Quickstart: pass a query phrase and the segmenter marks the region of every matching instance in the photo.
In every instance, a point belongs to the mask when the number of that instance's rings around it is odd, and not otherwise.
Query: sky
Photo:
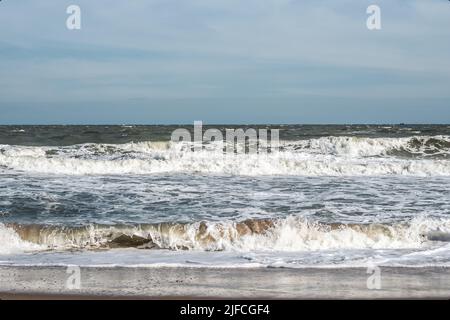
[[[190,124],[196,119],[208,124],[282,123],[450,123],[450,0],[148,0],[38,0],[2,0],[0,4],[0,124]],[[67,7],[73,3],[81,8],[81,30],[70,30],[66,28]],[[368,30],[366,9],[373,3],[381,8],[381,30]]]

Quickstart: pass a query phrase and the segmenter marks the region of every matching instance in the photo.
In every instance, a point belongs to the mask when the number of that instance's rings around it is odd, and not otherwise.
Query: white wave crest
[[[232,250],[245,252],[260,251],[307,251],[337,249],[385,249],[420,248],[427,244],[426,233],[436,230],[444,232],[450,232],[450,220],[418,218],[407,224],[389,225],[342,225],[335,227],[309,222],[302,218],[292,216],[287,218],[276,221],[274,225],[265,232],[254,234],[243,234],[239,227],[234,223],[207,223],[207,228],[199,235],[199,224],[187,225],[182,233],[175,229],[163,233],[156,229],[152,230],[147,230],[156,244],[163,248],[185,248],[193,250],[227,251]]]
[[[41,250],[47,247],[27,241],[21,239],[19,235],[13,230],[0,223],[0,254],[9,254]]]
[[[91,226],[84,228],[57,228],[43,229],[38,232],[34,229],[25,231],[23,226],[17,232],[0,224],[0,237],[6,245],[0,253],[7,253],[20,250],[27,251],[33,250],[54,249],[86,248],[139,246],[141,247],[177,250],[212,251],[236,251],[243,252],[266,251],[279,251],[284,252],[347,249],[385,249],[422,248],[436,241],[427,236],[438,232],[446,235],[450,234],[450,219],[416,218],[407,223],[388,225],[383,224],[327,225],[309,221],[299,217],[291,216],[280,220],[256,220],[240,222],[225,221],[221,222],[200,222],[188,224],[175,224],[141,225],[133,227],[121,227]]]
[[[193,173],[239,175],[291,175],[314,176],[370,176],[393,175],[428,176],[450,176],[450,158],[435,158],[447,154],[450,143],[450,137],[379,138],[330,137],[292,142],[283,142],[280,152],[264,154],[226,154],[214,148],[206,150],[193,152],[187,143],[150,142],[130,143],[120,145],[88,144],[65,147],[50,147],[0,146],[0,166],[11,170],[49,174],[92,175],[148,174],[163,173]],[[418,154],[424,157],[413,157]]]
[[[396,138],[369,138],[342,136],[339,137],[333,136],[319,138],[285,143],[287,148],[310,153],[317,154],[360,157],[381,156],[386,156],[398,152],[402,152],[407,155],[450,155],[450,136],[441,136],[419,136]]]

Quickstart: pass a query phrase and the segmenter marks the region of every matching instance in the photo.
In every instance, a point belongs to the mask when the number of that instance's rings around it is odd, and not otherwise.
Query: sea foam
[[[204,150],[193,152],[190,143],[148,142],[131,143],[114,145],[109,144],[88,144],[60,147],[33,147],[4,145],[0,147],[0,166],[9,170],[48,174],[87,175],[155,174],[160,173],[192,173],[259,176],[265,175],[334,176],[372,176],[395,175],[420,176],[450,176],[450,138],[445,136],[424,137],[389,138],[328,137],[295,141],[283,141],[279,152],[256,154],[231,154],[206,145]]]

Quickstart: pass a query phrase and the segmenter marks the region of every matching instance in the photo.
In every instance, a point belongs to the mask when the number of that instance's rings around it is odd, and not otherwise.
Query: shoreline
[[[450,267],[380,267],[381,289],[367,289],[367,280],[371,275],[366,268],[310,268],[298,269],[276,268],[250,268],[246,269],[183,267],[139,268],[107,267],[81,267],[80,272],[80,289],[68,289],[67,280],[72,274],[64,267],[44,267],[0,266],[0,299],[174,299],[446,299],[450,298]]]

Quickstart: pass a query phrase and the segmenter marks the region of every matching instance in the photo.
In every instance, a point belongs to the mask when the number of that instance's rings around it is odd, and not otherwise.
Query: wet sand
[[[67,287],[67,280],[70,276],[64,267],[17,267],[1,266],[0,271],[0,299],[163,299],[209,299],[228,298],[243,299],[247,298],[256,299],[386,299],[405,298],[409,299],[430,298],[450,299],[450,268],[437,267],[411,268],[381,267],[381,289],[367,289],[367,280],[370,275],[365,268],[315,269],[253,268],[249,269],[236,268],[232,269],[212,268],[165,267],[157,268],[104,268],[88,267],[80,269],[81,289],[71,289]]]

